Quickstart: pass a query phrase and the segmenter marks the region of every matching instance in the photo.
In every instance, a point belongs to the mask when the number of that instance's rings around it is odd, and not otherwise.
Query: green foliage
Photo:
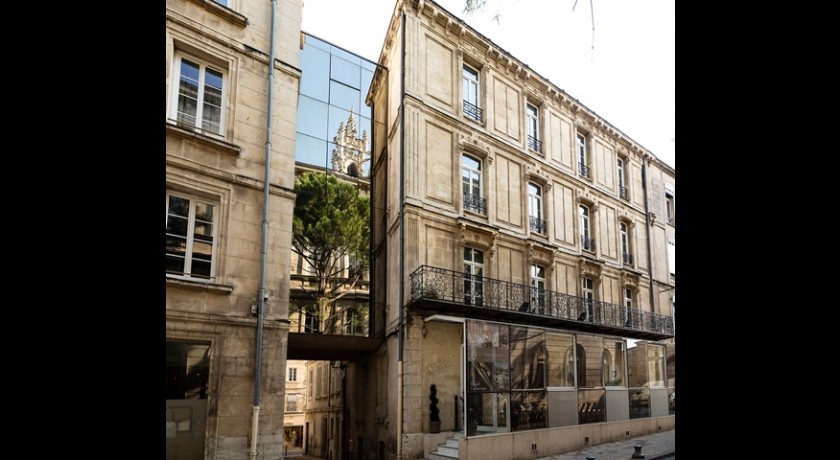
[[[336,294],[343,285],[355,283],[358,279],[339,279],[342,269],[341,261],[350,255],[357,263],[366,267],[369,256],[369,234],[370,198],[361,194],[353,184],[340,181],[334,176],[318,172],[307,172],[298,176],[295,185],[296,198],[293,219],[293,251],[302,257],[312,270],[319,283],[311,296],[319,304],[319,313],[326,332],[330,332],[332,322],[327,320],[335,315]]]

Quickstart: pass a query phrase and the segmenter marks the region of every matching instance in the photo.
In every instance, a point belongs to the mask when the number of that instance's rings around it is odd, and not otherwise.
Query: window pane
[[[297,128],[298,132],[323,140],[331,138],[336,133],[332,133],[328,138],[328,104],[300,95],[297,114]]]
[[[546,361],[550,364],[547,373],[547,386],[552,387],[574,387],[573,347],[574,343],[572,335],[550,334],[546,334]]]
[[[334,55],[331,61],[330,76],[332,80],[338,81],[358,90],[361,88],[361,70],[359,58],[354,58],[359,63],[352,63],[345,60]],[[340,52],[333,48],[333,54]],[[349,57],[346,52],[342,54]]]
[[[352,108],[353,114],[358,114],[360,109],[360,90],[352,88],[332,80],[330,83],[330,105],[338,107],[346,110],[349,112]],[[347,119],[345,116],[345,122]]]
[[[308,36],[306,44],[300,55],[300,63],[303,76],[300,81],[300,93],[302,94],[324,102],[328,102],[329,90],[329,73],[330,57],[328,53],[312,46],[313,39]]]
[[[295,160],[308,164],[326,168],[329,163],[328,158],[328,145],[332,145],[321,139],[315,138],[297,132],[296,143],[296,151]]]

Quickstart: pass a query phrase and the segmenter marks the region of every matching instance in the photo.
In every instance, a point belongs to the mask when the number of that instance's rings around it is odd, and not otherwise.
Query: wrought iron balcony
[[[586,165],[580,163],[578,164],[579,168],[579,174],[584,177],[590,177],[590,168]]]
[[[581,245],[584,250],[593,251],[595,251],[595,240],[581,236]]]
[[[527,136],[528,147],[533,150],[537,152],[542,152],[542,142],[535,137],[528,135],[530,136]]]
[[[410,274],[411,301],[414,306],[427,310],[445,312],[449,314],[458,313],[468,317],[493,319],[607,334],[618,334],[625,337],[658,340],[674,337],[674,323],[672,317],[651,312],[584,298],[490,278],[476,276],[431,266],[422,266]],[[480,290],[476,291],[476,286],[480,286]]]
[[[530,224],[530,228],[531,230],[540,234],[545,234],[546,228],[546,221],[537,217],[533,216],[529,216]]]
[[[487,209],[486,206],[486,200],[480,196],[471,194],[464,193],[464,209],[468,210],[482,214],[486,214]]]
[[[483,110],[477,106],[466,100],[463,100],[463,110],[465,115],[470,118],[476,121],[481,121],[483,117]]]
[[[629,196],[627,188],[622,186],[619,186],[619,194],[620,198],[625,199],[623,200],[629,201]]]
[[[631,254],[627,253],[623,253],[623,263],[626,264],[633,264],[633,257]]]

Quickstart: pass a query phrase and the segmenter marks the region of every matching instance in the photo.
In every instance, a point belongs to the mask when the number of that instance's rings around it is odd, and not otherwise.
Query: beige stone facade
[[[166,150],[167,256],[166,293],[167,386],[174,390],[167,398],[167,459],[196,458],[218,459],[279,458],[283,444],[283,417],[288,325],[288,288],[294,177],[295,118],[298,83],[301,2],[297,0],[266,2],[251,0],[166,0]],[[190,372],[200,368],[206,373],[201,382],[191,382]],[[196,359],[180,357],[178,350],[197,348]],[[266,137],[269,99],[271,103],[270,139]],[[275,53],[270,64],[272,33]],[[198,384],[200,393],[189,390]],[[254,429],[259,434],[252,444]],[[265,159],[269,150],[270,168]]]
[[[578,364],[576,386],[545,391],[550,417],[543,430],[511,429],[512,414],[500,415],[495,433],[508,436],[469,436],[460,440],[459,459],[530,458],[536,443],[540,456],[581,447],[584,439],[597,443],[673,427],[675,418],[666,403],[675,383],[673,360],[675,278],[673,274],[674,212],[675,171],[591,110],[432,1],[398,0],[379,63],[392,71],[377,73],[369,96],[375,117],[372,154],[374,310],[384,317],[386,343],[350,373],[366,388],[361,403],[369,412],[350,426],[367,436],[358,450],[377,453],[360,458],[421,458],[428,455],[448,434],[429,434],[428,397],[430,383],[437,386],[443,430],[464,429],[463,402],[458,402],[469,380],[464,327],[471,320],[537,329],[547,336],[572,337],[579,346],[599,351]],[[671,362],[643,369],[668,368],[671,376],[657,381],[646,395],[644,418],[633,418],[624,361],[599,357],[613,339],[642,339],[664,350],[668,342]],[[598,390],[608,412],[601,423],[579,424],[585,393]],[[436,277],[434,294],[427,290],[432,271]],[[623,378],[617,388],[607,385],[616,375]],[[496,409],[514,410],[509,399]]]

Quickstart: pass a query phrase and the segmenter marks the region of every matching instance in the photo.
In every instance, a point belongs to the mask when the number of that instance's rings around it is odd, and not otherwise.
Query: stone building
[[[166,91],[165,138],[166,261],[165,292],[167,387],[166,434],[166,459],[279,459],[283,445],[283,414],[289,291],[288,286],[294,186],[296,104],[300,77],[300,0],[166,0]]]
[[[348,437],[357,441],[350,458],[380,459],[421,458],[445,452],[461,459],[533,458],[674,427],[675,345],[674,317],[675,170],[564,91],[431,0],[397,0],[379,63],[380,69],[374,76],[368,101],[373,110],[371,180],[373,195],[372,316],[382,316],[384,344],[348,368],[347,398],[368,412],[350,419]],[[436,384],[441,433],[429,432],[429,390]]]

